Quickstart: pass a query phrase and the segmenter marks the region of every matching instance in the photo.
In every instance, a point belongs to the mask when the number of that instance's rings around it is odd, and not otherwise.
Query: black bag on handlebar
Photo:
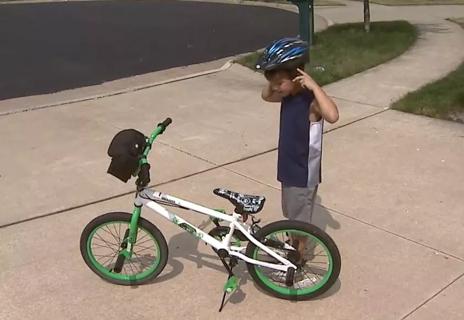
[[[114,136],[108,149],[108,154],[111,158],[111,162],[107,171],[110,174],[124,182],[127,182],[131,177],[137,171],[140,159],[146,146],[147,139],[143,133],[133,129],[127,129],[119,132]]]

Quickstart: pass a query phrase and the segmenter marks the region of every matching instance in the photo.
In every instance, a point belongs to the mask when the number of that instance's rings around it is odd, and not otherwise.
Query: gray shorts
[[[282,183],[282,205],[283,215],[290,220],[297,220],[309,223],[313,222],[312,221],[312,215],[318,187],[317,185],[312,188],[307,187],[307,188],[284,186]]]

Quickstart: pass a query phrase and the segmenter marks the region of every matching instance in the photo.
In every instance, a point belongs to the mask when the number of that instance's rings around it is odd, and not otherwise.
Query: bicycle
[[[92,271],[105,280],[118,285],[139,285],[151,281],[161,273],[166,265],[168,256],[168,247],[165,237],[156,226],[141,216],[142,206],[147,207],[212,247],[227,271],[228,275],[219,312],[223,308],[226,294],[234,292],[237,288],[237,278],[233,271],[239,260],[245,261],[250,275],[259,288],[276,297],[291,300],[307,300],[320,295],[328,290],[338,278],[341,266],[341,260],[339,250],[330,236],[316,226],[302,222],[286,220],[276,221],[261,228],[255,215],[263,209],[265,198],[261,196],[246,195],[224,189],[215,189],[213,193],[232,202],[236,208],[232,214],[227,214],[223,209],[213,209],[157,191],[152,190],[146,186],[150,181],[150,165],[147,160],[148,155],[156,138],[165,131],[172,120],[168,117],[164,122],[160,123],[148,138],[134,129],[123,130],[116,135],[110,145],[108,152],[112,159],[108,172],[126,183],[131,176],[138,177],[133,213],[111,212],[97,217],[88,223],[81,234],[80,243],[80,251],[85,262]],[[188,210],[209,216],[209,221],[215,224],[214,228],[207,233],[165,208],[166,206]],[[251,223],[246,223],[251,215]],[[220,225],[224,221],[229,225]]]

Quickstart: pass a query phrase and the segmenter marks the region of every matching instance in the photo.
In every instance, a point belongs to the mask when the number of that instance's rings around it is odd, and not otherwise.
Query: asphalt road
[[[285,36],[295,36],[298,32],[298,16],[293,13],[272,8],[195,2],[155,1],[103,1],[99,2],[71,2],[0,5],[0,100],[24,96],[48,93],[97,84],[113,80],[165,69],[209,61],[262,48],[274,39]]]

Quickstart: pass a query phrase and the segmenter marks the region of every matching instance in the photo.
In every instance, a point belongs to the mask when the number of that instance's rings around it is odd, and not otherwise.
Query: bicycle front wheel
[[[128,237],[131,218],[131,214],[118,212],[104,214],[94,219],[86,226],[81,235],[80,242],[80,251],[85,262],[91,270],[105,280],[115,284],[126,285],[136,285],[145,283],[156,277],[166,266],[168,254],[168,249],[166,241],[159,229],[146,219],[139,218],[137,237],[136,241],[133,245],[132,257],[124,259],[123,263],[119,262],[118,258],[127,245],[124,244]]]
[[[334,241],[321,229],[313,225],[298,221],[282,220],[266,225],[256,233],[255,238],[265,245],[274,252],[295,264],[297,267],[292,278],[292,286],[287,283],[287,272],[247,263],[249,273],[255,282],[260,288],[274,296],[289,300],[307,300],[323,294],[332,286],[339,276],[341,265],[340,253]],[[246,255],[253,259],[277,264],[279,261],[251,242],[249,242],[246,251]]]

